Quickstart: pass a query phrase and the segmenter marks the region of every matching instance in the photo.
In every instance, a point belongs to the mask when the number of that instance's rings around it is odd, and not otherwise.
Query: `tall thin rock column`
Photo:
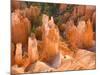
[[[21,65],[22,63],[22,44],[21,43],[17,43],[16,45],[16,49],[15,58],[15,62],[17,65]]]
[[[84,35],[86,28],[86,23],[83,19],[82,21],[79,21],[78,24],[77,29],[79,33],[78,37],[79,36],[80,36],[79,40],[80,40],[79,44],[79,48],[84,48],[83,43],[84,38],[83,40],[84,36]]]
[[[59,43],[59,32],[55,26],[55,24],[52,16],[50,20],[49,20],[48,16],[44,15],[43,14],[43,18],[42,21],[43,19],[42,23],[43,21],[43,26],[44,30],[42,39],[43,43],[43,49],[40,55],[41,60],[48,63],[54,67],[57,67],[60,63],[61,62],[60,59],[59,51],[58,47]]]
[[[83,44],[85,48],[91,48],[93,45],[93,29],[92,24],[90,20],[88,20],[86,24],[87,24],[86,27],[84,34]]]
[[[30,63],[34,63],[37,59],[38,61],[39,56],[37,46],[37,41],[35,37],[31,38],[33,37],[29,37],[28,40],[28,56]]]
[[[76,26],[75,25],[73,21],[74,20],[71,20],[66,23],[66,28],[65,32],[66,40],[69,45],[70,48],[74,50],[75,50],[79,47],[79,43],[80,39],[79,33]]]

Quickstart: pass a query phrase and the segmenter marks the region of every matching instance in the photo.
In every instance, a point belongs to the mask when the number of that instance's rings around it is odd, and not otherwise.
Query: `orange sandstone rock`
[[[23,44],[20,43],[16,44],[16,48],[15,57],[15,62],[17,65],[21,65],[22,63],[22,45]]]
[[[58,50],[59,42],[59,32],[55,27],[54,20],[53,22],[53,18],[52,16],[50,22],[48,16],[44,15],[43,16],[43,25],[44,29],[42,41],[43,41],[43,46],[42,44],[43,49],[40,55],[40,59],[45,62],[50,63],[52,63],[53,60],[57,58],[56,57],[59,53],[59,48]]]
[[[93,45],[93,39],[94,37],[93,36],[94,32],[93,34],[93,29],[92,24],[90,20],[88,20],[86,24],[87,24],[86,27],[85,31],[83,35],[83,46],[86,48],[91,48]]]
[[[12,13],[12,26],[11,24],[12,31],[12,35],[11,33],[12,37],[12,41],[14,44],[21,43],[23,44],[24,45],[22,46],[27,45],[29,33],[30,33],[31,26],[30,22],[27,18],[22,15],[21,16],[21,11],[20,10],[16,10],[16,11]]]
[[[28,42],[28,56],[30,63],[33,63],[38,60],[39,56],[37,46],[37,41],[35,37],[33,36],[34,37],[29,37]]]

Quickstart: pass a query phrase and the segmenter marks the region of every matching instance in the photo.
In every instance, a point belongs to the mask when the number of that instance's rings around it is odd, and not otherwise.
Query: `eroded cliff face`
[[[14,10],[16,11],[12,13],[12,21],[11,25],[12,23],[11,27],[12,31],[11,32],[12,36],[11,34],[12,41],[14,44],[18,43],[22,43],[23,45],[27,45],[28,41],[28,37],[30,33],[31,28],[31,24],[27,17],[26,17],[22,15],[21,16],[21,11],[19,8],[18,10]]]
[[[12,23],[11,27],[12,31],[11,37],[12,36],[11,52],[12,66],[11,64],[12,70],[12,74],[22,73],[26,73],[45,72],[60,71],[75,70],[94,69],[96,68],[96,62],[95,43],[96,39],[95,38],[96,34],[94,29],[96,25],[95,23],[96,16],[95,7],[93,6],[78,5],[76,6],[74,5],[70,6],[72,5],[61,4],[60,6],[59,4],[59,9],[60,15],[59,20],[63,20],[60,25],[57,25],[61,23],[55,23],[56,19],[55,15],[51,16],[47,15],[43,13],[42,13],[40,9],[44,10],[38,6],[31,5],[28,7],[24,9],[14,9],[11,16],[12,16]],[[34,30],[34,32],[32,31],[33,27],[37,27]],[[40,22],[40,16],[42,24],[41,23],[37,23],[35,22]],[[73,7],[70,12],[66,12]],[[35,24],[37,25],[32,25]],[[62,14],[63,12],[63,16]]]

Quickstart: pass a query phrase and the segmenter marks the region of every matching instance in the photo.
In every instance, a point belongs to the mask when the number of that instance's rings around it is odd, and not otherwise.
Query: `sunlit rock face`
[[[21,11],[20,10],[16,10],[16,11],[12,13],[12,26],[11,24],[12,32],[11,30],[12,34],[11,32],[12,36],[12,41],[14,44],[18,43],[22,43],[23,45],[23,46],[27,44],[28,40],[28,37],[30,32],[31,26],[30,22],[27,18],[22,15],[21,16]]]
[[[80,37],[79,33],[77,28],[72,20],[68,21],[66,24],[66,28],[65,32],[66,40],[71,48],[75,49],[79,47]]]
[[[51,62],[55,60],[53,59],[57,59],[56,58],[57,57],[58,58],[58,60],[56,62],[60,59],[59,58],[60,57],[58,57],[56,56],[60,56],[59,55],[59,51],[58,47],[59,41],[59,32],[56,28],[53,20],[53,17],[51,17],[50,21],[48,17],[49,16],[43,15],[43,19],[41,20],[43,20],[43,24],[44,30],[42,39],[43,43],[43,49],[40,56],[42,61],[44,61],[48,63],[53,63]]]
[[[83,41],[83,46],[86,48],[91,48],[93,45],[93,29],[92,24],[90,20],[89,19],[86,23],[86,27],[85,31],[83,35],[84,36]]]
[[[17,44],[16,45],[15,59],[15,64],[20,65],[22,64],[22,45],[23,44],[19,43]]]
[[[28,51],[26,52],[22,50],[22,44],[21,43],[17,43],[16,45],[16,49],[13,51],[15,51],[15,55],[12,56],[14,56],[12,60],[13,64],[17,64],[19,66],[27,67],[28,65],[37,61],[39,57],[39,55],[37,47],[37,41],[34,36],[30,37],[29,36],[28,43]]]
[[[39,55],[37,47],[37,41],[35,37],[36,36],[31,36],[33,37],[29,37],[28,42],[28,56],[30,63],[33,63],[38,60],[39,56]]]
[[[75,26],[73,21],[71,20],[66,23],[66,28],[65,33],[66,39],[70,46],[75,49],[76,48],[86,48],[87,49],[92,47],[93,46],[94,46],[93,42],[94,40],[93,34],[94,35],[92,24],[90,20],[86,21],[82,20],[83,21],[79,21],[77,26]]]

